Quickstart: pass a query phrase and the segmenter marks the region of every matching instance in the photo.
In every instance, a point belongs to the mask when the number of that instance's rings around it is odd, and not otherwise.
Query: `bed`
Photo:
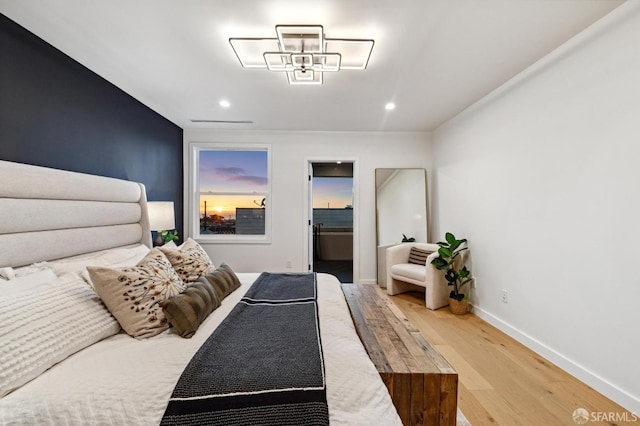
[[[171,327],[148,338],[135,338],[123,331],[98,296],[94,272],[100,268],[132,268],[148,256],[152,249],[144,186],[134,182],[0,161],[0,319],[0,405],[0,424],[70,424],[157,425],[162,422],[170,400],[185,369],[206,341],[215,340],[217,330],[242,302],[261,273],[236,273],[240,286],[221,300],[221,305],[203,320],[191,338],[183,338]],[[322,367],[329,421],[332,425],[401,424],[386,388],[357,336],[338,280],[331,275],[319,274],[313,277],[322,356]],[[218,270],[225,259],[211,259]],[[237,353],[238,358],[252,357],[252,353]],[[230,365],[238,360],[228,359]]]

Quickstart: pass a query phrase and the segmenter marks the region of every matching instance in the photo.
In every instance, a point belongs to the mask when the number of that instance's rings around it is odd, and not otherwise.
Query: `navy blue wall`
[[[176,208],[176,224],[182,237],[183,185],[182,141],[183,130],[96,74],[4,16],[0,14],[0,159],[136,181],[146,185],[148,200],[174,201]]]

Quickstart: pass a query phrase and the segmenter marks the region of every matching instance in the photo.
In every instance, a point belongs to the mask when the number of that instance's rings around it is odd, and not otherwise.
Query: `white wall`
[[[358,228],[354,230],[356,264],[354,270],[354,281],[365,282],[376,282],[375,195],[374,169],[382,167],[407,167],[430,168],[430,135],[426,133],[303,132],[276,132],[220,131],[201,129],[186,129],[184,133],[185,159],[189,159],[188,152],[189,142],[246,143],[272,144],[272,243],[267,245],[259,244],[202,244],[216,263],[226,262],[239,272],[286,271],[286,260],[292,260],[293,268],[287,271],[307,271],[306,221],[308,214],[307,161],[312,160],[321,161],[325,159],[352,159],[356,161],[354,173],[354,213]],[[187,184],[189,169],[187,160],[185,164],[185,194],[189,193]],[[189,216],[185,208],[185,218]],[[185,222],[185,230],[190,227]]]
[[[469,239],[472,253],[472,271],[477,280],[473,300],[477,313],[635,413],[640,414],[640,308],[640,277],[636,267],[640,254],[640,6],[636,0],[623,5],[517,77],[433,133],[434,160],[432,228],[437,236],[447,231]],[[508,290],[508,304],[500,302],[501,289]]]

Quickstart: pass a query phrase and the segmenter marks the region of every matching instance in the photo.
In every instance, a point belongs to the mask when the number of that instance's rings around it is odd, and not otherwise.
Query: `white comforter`
[[[147,340],[137,340],[121,333],[91,346],[73,355],[14,392],[0,399],[0,424],[59,425],[158,425],[161,419],[175,384],[194,353],[242,297],[259,274],[238,274],[243,285],[223,301],[223,305],[207,318],[193,338],[184,340],[170,330]],[[338,281],[332,275],[318,274],[318,291],[321,334],[324,348],[329,416],[332,425],[402,425],[383,383],[359,340],[354,328]]]

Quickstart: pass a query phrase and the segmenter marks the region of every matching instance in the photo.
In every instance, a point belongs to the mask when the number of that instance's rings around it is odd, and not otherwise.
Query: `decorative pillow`
[[[194,240],[190,238],[178,248],[174,248],[162,246],[158,247],[167,257],[182,280],[187,285],[198,280],[204,274],[215,268],[211,260],[203,248]]]
[[[135,267],[140,261],[146,257],[150,250],[146,245],[140,245],[130,249],[116,249],[97,258],[90,264],[84,265],[80,274],[85,281],[94,289],[94,285],[89,274],[87,267],[90,266],[102,266],[111,268],[128,267]]]
[[[97,294],[76,274],[65,274],[51,281],[25,285],[15,285],[3,283],[0,293],[0,334],[2,341],[0,348],[0,398],[38,376],[46,370],[76,352],[98,341],[115,334],[120,330],[120,326],[101,302]]]
[[[232,289],[229,293],[229,294],[233,291],[241,286],[241,283],[239,279],[235,273],[230,266],[225,263],[222,263],[217,269],[226,273],[231,279],[233,283],[232,288]]]
[[[159,303],[168,298],[178,294],[185,289],[184,284],[163,253],[157,249],[153,249],[134,267],[109,268],[91,266],[87,268],[95,289],[109,310],[128,334],[136,338],[150,337],[160,333],[168,328],[168,322]]]
[[[240,287],[241,284],[238,278],[232,269],[224,263],[215,270],[207,274],[200,278],[200,282],[207,281],[212,285],[218,296],[221,301],[235,290]]]
[[[220,306],[221,302],[212,286],[207,280],[203,280],[191,284],[181,293],[166,300],[160,302],[163,312],[177,334],[184,338],[191,338],[200,325],[207,317],[212,312]]]
[[[411,247],[409,257],[408,263],[411,263],[421,265],[426,265],[426,260],[429,255],[433,253],[433,251],[419,249],[415,247]]]

